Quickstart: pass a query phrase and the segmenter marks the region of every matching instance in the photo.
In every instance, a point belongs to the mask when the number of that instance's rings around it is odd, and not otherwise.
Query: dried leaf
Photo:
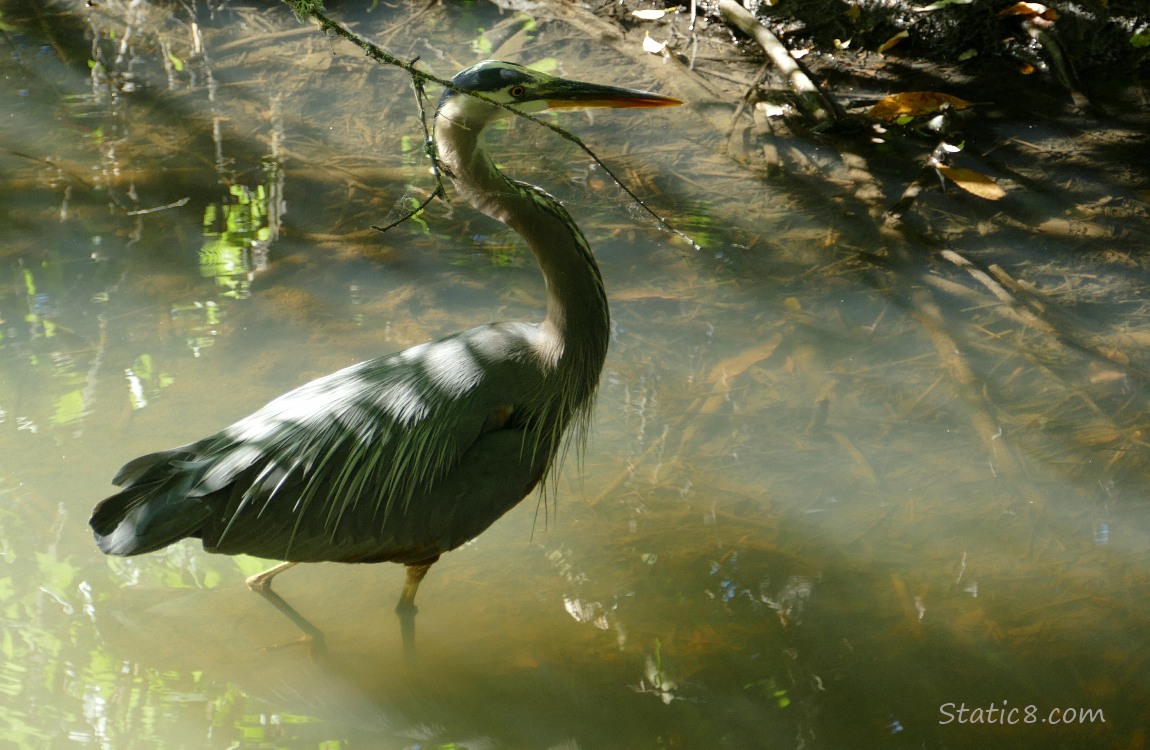
[[[892,121],[901,116],[917,116],[934,113],[945,106],[960,110],[974,106],[971,102],[951,95],[934,92],[905,92],[885,97],[870,109],[869,114],[872,118],[881,121]]]
[[[896,45],[903,39],[907,38],[909,36],[909,32],[904,29],[893,36],[886,41],[878,48],[878,52],[882,54],[884,53]]]
[[[1122,439],[1123,434],[1117,427],[1107,424],[1086,425],[1077,430],[1073,437],[1075,443],[1082,446],[1096,446],[1109,444]]]
[[[665,43],[659,42],[650,37],[648,33],[644,38],[642,45],[643,51],[654,54],[662,54],[667,45]]]
[[[751,348],[738,355],[724,359],[715,366],[706,378],[708,383],[719,383],[729,378],[737,377],[754,365],[770,357],[775,351],[781,342],[782,338],[781,334],[776,334],[760,345]]]
[[[988,200],[998,200],[1005,196],[1005,192],[999,185],[986,175],[967,169],[951,167],[944,165],[936,165],[936,170],[960,188],[978,197]]]
[[[961,5],[972,4],[974,0],[939,0],[926,6],[913,7],[911,11],[921,13],[932,12],[946,7],[950,5]]]
[[[1120,384],[1125,382],[1127,378],[1126,374],[1123,370],[1111,368],[1097,363],[1093,363],[1089,366],[1088,373],[1088,379],[1091,384],[1096,385],[1111,383],[1116,383]],[[1143,332],[1130,332],[1133,333],[1145,333]]]
[[[1034,17],[1041,17],[1047,20],[1055,20],[1058,16],[1056,11],[1042,4],[1033,2],[1018,2],[1013,5],[997,13],[996,17],[1001,18],[1015,16],[1020,16],[1029,18]]]
[[[1069,237],[1094,238],[1109,238],[1117,236],[1114,231],[1093,221],[1057,218],[1053,218],[1042,222],[1034,227],[1037,231],[1053,235]]]
[[[625,301],[629,302],[659,300],[660,301],[678,301],[682,299],[682,295],[651,287],[635,287],[612,292],[611,299],[621,302]]]
[[[1125,346],[1150,347],[1150,331],[1140,330],[1126,330],[1116,335],[1115,338],[1122,342]]]

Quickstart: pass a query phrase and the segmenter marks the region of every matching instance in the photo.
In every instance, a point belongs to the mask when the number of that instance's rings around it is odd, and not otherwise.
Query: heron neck
[[[547,312],[536,347],[544,366],[562,370],[578,368],[581,372],[571,387],[593,391],[605,358],[609,333],[608,307],[600,272],[583,235],[562,206],[552,197],[534,186],[511,180],[501,173],[481,147],[482,127],[469,127],[458,118],[450,118],[441,111],[436,120],[437,145],[441,162],[452,175],[458,188],[478,210],[512,228],[524,239],[534,254],[543,275],[547,293]]]

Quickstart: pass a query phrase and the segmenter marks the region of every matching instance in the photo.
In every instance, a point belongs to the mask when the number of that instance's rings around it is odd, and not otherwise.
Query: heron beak
[[[649,108],[681,105],[682,101],[650,92],[622,88],[596,84],[556,79],[549,88],[553,89],[542,94],[539,98],[545,100],[549,109],[564,109],[601,107],[622,108]]]

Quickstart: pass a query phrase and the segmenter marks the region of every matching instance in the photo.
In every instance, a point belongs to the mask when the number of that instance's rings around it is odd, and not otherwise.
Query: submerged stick
[[[815,84],[801,64],[790,54],[790,50],[768,29],[760,23],[754,16],[735,0],[720,0],[719,7],[725,21],[756,40],[774,64],[787,79],[801,106],[819,125],[830,125],[842,118],[841,108]]]

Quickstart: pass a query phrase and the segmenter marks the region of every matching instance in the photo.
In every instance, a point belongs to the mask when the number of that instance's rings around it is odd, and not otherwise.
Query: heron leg
[[[395,610],[400,622],[401,637],[406,657],[412,659],[415,655],[415,630],[414,626],[417,610],[414,601],[419,585],[431,567],[438,560],[437,556],[418,563],[405,564],[406,574],[406,581],[398,603]]]
[[[419,563],[405,564],[406,572],[406,581],[398,603],[396,607],[396,612],[402,615],[407,614],[414,614],[417,610],[414,603],[416,593],[421,582],[438,557],[429,560]]]
[[[271,580],[280,573],[299,564],[296,562],[282,562],[260,573],[251,576],[246,579],[246,584],[252,591],[261,592],[270,590]]]
[[[266,651],[281,649],[290,646],[305,645],[312,656],[319,656],[326,653],[326,641],[324,633],[304,617],[274,591],[264,586],[251,589],[270,603],[293,623],[303,634],[301,638],[291,642],[271,645],[261,648]]]

